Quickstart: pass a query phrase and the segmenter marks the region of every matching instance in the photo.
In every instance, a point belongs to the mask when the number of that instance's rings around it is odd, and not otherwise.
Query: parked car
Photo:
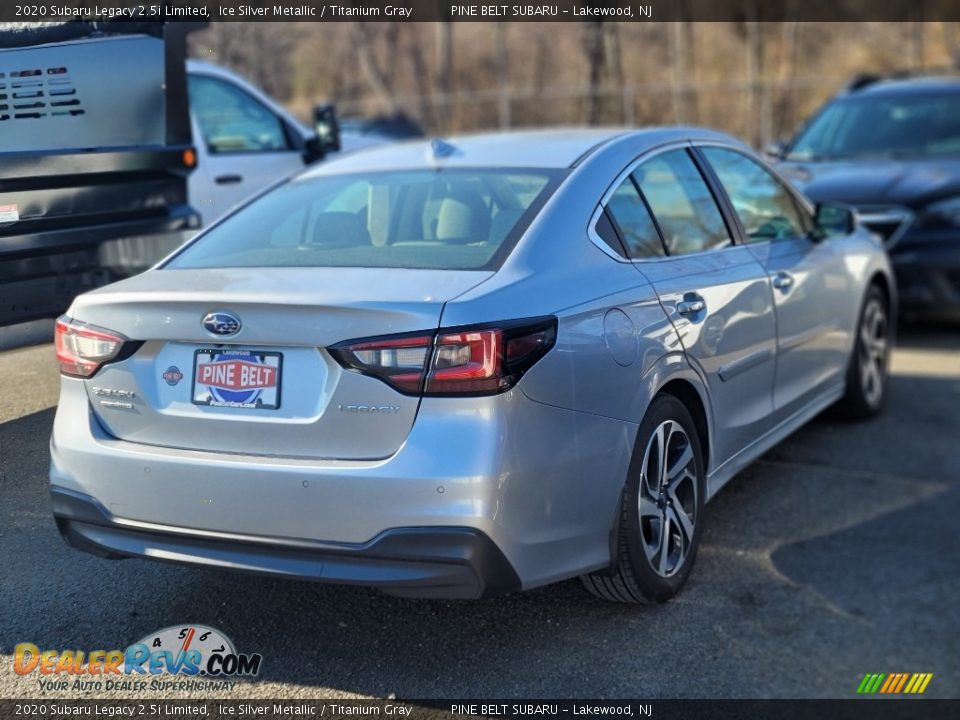
[[[225,218],[151,271],[79,297],[56,327],[62,387],[51,443],[51,490],[58,527],[70,545],[107,558],[135,556],[339,583],[364,584],[407,596],[478,597],[586,575],[586,587],[601,597],[628,602],[663,601],[675,595],[691,572],[702,532],[705,503],[743,467],[825,408],[839,402],[855,417],[879,413],[886,393],[887,356],[897,302],[884,249],[844,206],[812,205],[739,142],[714,131],[683,129],[546,131],[406,143],[346,156],[313,168]]]
[[[856,206],[862,223],[883,238],[894,267],[903,314],[936,320],[960,320],[960,76],[926,77],[900,75],[889,77],[861,77],[828,102],[790,142],[771,150],[780,161],[778,168],[814,201],[839,201]]]

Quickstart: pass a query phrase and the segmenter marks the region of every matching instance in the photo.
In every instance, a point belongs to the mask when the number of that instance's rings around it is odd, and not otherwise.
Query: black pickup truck
[[[187,178],[197,162],[191,135],[185,63],[187,34],[202,23],[97,23],[73,22],[63,25],[0,29],[0,326],[48,317],[63,311],[75,295],[112,279],[99,263],[99,246],[107,241],[130,236],[185,230],[199,225],[200,218],[187,199]]]

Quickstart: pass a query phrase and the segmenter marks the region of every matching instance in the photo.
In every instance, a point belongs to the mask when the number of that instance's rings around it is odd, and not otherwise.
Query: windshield
[[[561,171],[535,169],[429,169],[353,175],[325,176],[295,180],[251,203],[208,231],[166,264],[167,268],[254,267],[376,267],[468,270],[497,268],[562,177]]]
[[[827,107],[795,141],[789,151],[788,158],[798,160],[824,160],[869,155],[896,157],[952,154],[960,152],[960,94],[941,94],[937,95],[910,95],[854,98],[837,101]]]

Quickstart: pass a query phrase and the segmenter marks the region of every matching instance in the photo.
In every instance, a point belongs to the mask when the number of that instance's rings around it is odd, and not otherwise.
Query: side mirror
[[[787,151],[787,144],[785,140],[778,140],[766,144],[763,149],[763,157],[770,161],[778,160],[782,160]]]
[[[763,150],[763,155],[765,159],[772,162],[783,159],[786,152],[787,143],[782,140],[777,140],[766,145]]]
[[[839,203],[823,202],[816,205],[814,218],[816,227],[815,233],[820,240],[831,236],[846,235],[853,233],[857,226],[856,212],[848,206]]]
[[[339,151],[341,147],[340,129],[334,104],[321,104],[314,107],[313,114],[313,124],[319,146],[324,154]]]

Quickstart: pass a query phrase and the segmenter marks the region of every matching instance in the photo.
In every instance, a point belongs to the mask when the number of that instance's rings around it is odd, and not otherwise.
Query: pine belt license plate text
[[[199,405],[262,409],[277,409],[280,405],[280,385],[282,366],[282,357],[281,353],[215,349],[200,349],[195,352],[193,380],[192,403]]]

